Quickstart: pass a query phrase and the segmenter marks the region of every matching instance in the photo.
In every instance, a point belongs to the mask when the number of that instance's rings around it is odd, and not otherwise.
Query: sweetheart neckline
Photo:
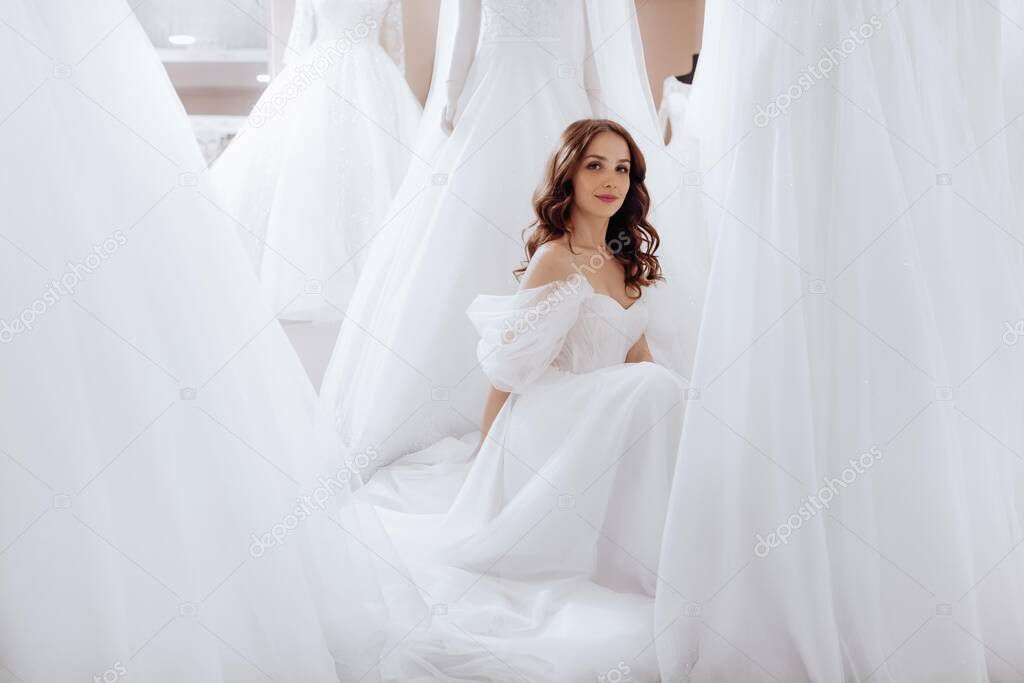
[[[614,303],[621,311],[626,312],[630,311],[644,300],[642,295],[627,307],[623,306],[620,302],[612,296],[604,293],[594,291],[591,285],[592,292],[592,296],[604,297]]]

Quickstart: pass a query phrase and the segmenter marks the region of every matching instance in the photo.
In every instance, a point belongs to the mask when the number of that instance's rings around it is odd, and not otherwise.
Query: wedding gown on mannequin
[[[515,0],[444,1],[442,5],[432,86],[410,171],[393,203],[357,288],[322,385],[322,396],[346,445],[356,449],[374,446],[381,454],[380,464],[445,436],[473,432],[489,384],[475,359],[476,334],[464,313],[473,296],[482,293],[510,293],[518,287],[512,272],[524,258],[523,232],[534,218],[530,199],[562,131],[570,122],[597,114],[620,120],[635,136],[647,156],[652,197],[667,197],[679,179],[672,170],[657,170],[667,163],[658,133],[633,3],[628,0]],[[674,222],[667,215],[652,219],[662,236],[661,258],[670,283],[650,291],[651,306],[669,313],[679,300],[683,268],[672,253],[689,247],[674,236]],[[667,314],[651,318],[649,339],[656,358],[685,374],[685,334],[676,334],[683,323],[694,329],[695,321]],[[459,96],[450,138],[441,133],[441,123],[448,79],[459,81],[458,63],[469,65]]]
[[[231,223],[205,199],[201,159],[191,128],[157,55],[124,0],[98,0],[85,7],[72,0],[6,2],[0,10],[0,63],[5,64],[0,91],[0,209],[6,218],[0,232],[0,414],[0,499],[0,678],[13,681],[140,680],[159,682],[276,680],[300,683],[355,679],[337,660],[363,673],[360,657],[369,647],[349,620],[365,621],[356,599],[334,581],[338,566],[349,567],[346,536],[317,509],[295,527],[296,495],[311,491],[310,476],[340,468],[332,435],[314,432],[314,390],[269,309],[251,299],[255,283]],[[329,504],[347,496],[344,472],[332,484]]]
[[[479,360],[492,384],[511,393],[477,452],[477,433],[460,440],[449,438],[380,470],[355,496],[363,516],[378,515],[388,538],[373,552],[395,558],[400,574],[382,573],[382,594],[388,596],[389,636],[379,671],[382,681],[530,681],[534,683],[598,680],[654,681],[658,673],[653,638],[653,601],[663,525],[681,429],[686,385],[680,377],[656,363],[624,363],[627,351],[647,328],[647,293],[627,308],[595,290],[578,272],[567,279],[504,296],[478,296],[466,314],[480,334]]]
[[[284,69],[268,87],[237,137],[213,166],[211,173],[219,204],[243,226],[241,235],[258,273],[262,297],[281,318],[318,321],[341,320],[362,268],[368,245],[406,171],[421,108],[405,80],[401,0],[298,0]]]
[[[693,378],[699,398],[688,407],[658,577],[678,590],[657,591],[657,644],[663,681],[1024,681],[1024,464],[1024,344],[1019,200],[1010,186],[1006,128],[1022,114],[1005,107],[1004,87],[1020,79],[1000,72],[1004,52],[1022,39],[1005,3],[856,1],[788,4],[708,2],[703,54],[689,113],[706,158],[723,160],[705,179],[718,234]]]
[[[663,139],[667,136],[665,155],[676,164],[677,188],[667,199],[669,206],[662,206],[662,213],[678,216],[678,225],[674,226],[674,237],[686,244],[685,258],[679,269],[685,282],[683,292],[685,299],[677,302],[672,313],[690,320],[700,321],[711,259],[711,240],[704,208],[705,197],[702,191],[702,170],[699,140],[690,132],[691,126],[687,119],[692,86],[681,82],[673,75],[664,80],[659,117]],[[686,348],[695,348],[699,324],[693,323],[680,328],[679,332],[693,334],[685,342]]]

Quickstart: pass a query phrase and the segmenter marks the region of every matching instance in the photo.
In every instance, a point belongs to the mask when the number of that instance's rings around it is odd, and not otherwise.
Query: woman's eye
[[[628,168],[623,166],[620,166],[617,170],[620,172],[624,173],[628,173]]]
[[[591,162],[588,166],[589,169],[594,170],[600,168],[600,164],[597,162]]]

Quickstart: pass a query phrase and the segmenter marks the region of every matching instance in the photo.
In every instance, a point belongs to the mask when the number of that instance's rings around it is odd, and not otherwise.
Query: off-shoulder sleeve
[[[523,289],[510,296],[481,295],[476,297],[466,311],[481,337],[477,347],[477,356],[483,370],[495,388],[517,394],[543,374],[557,356],[563,345],[567,334],[577,319],[582,301],[590,290],[590,285],[583,275],[575,274],[566,280],[559,280],[540,287]]]

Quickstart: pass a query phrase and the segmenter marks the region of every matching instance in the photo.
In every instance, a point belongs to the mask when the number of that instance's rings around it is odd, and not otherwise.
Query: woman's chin
[[[587,207],[588,211],[592,214],[599,217],[610,219],[621,207],[621,205],[607,204],[603,202],[597,201],[594,205]]]

